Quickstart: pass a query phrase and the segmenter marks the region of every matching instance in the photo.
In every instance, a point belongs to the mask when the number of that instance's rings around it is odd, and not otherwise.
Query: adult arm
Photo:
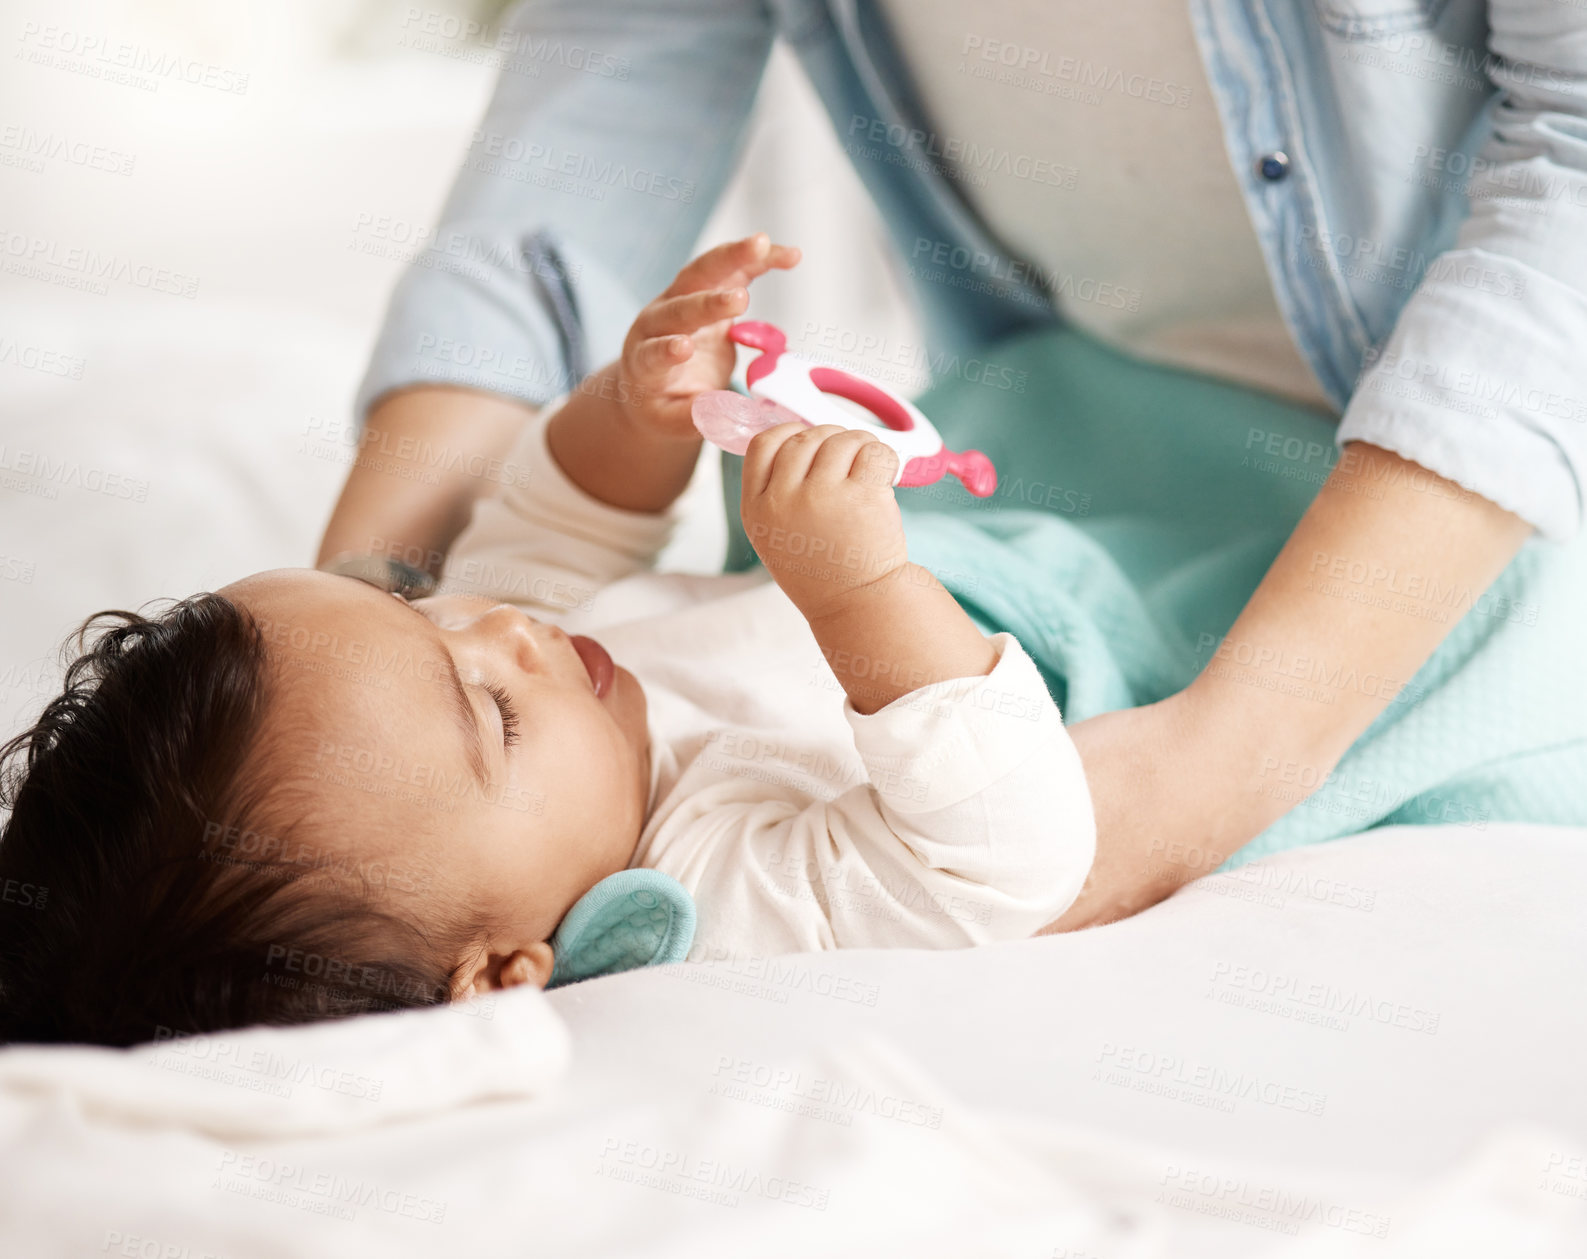
[[[315,564],[323,566],[342,554],[381,554],[437,576],[450,546],[466,524],[475,501],[503,477],[507,453],[537,409],[500,396],[452,387],[422,386],[389,394],[369,412],[351,469],[321,541]]]
[[[468,593],[515,602],[545,620],[590,604],[604,587],[651,568],[676,529],[680,516],[672,506],[688,481],[687,472],[669,461],[676,446],[679,459],[687,457],[679,442],[668,447],[634,432],[599,391],[610,369],[530,417],[506,459],[512,475],[496,493],[481,498],[455,544],[442,593]],[[559,432],[605,440],[613,458],[598,462],[564,461],[558,447]],[[613,502],[584,474],[596,466],[605,475],[619,475],[622,493],[613,496],[634,506]]]
[[[1490,75],[1499,93],[1468,189],[1471,208],[1452,248],[1433,260],[1383,348],[1371,353],[1338,430],[1344,456],[1235,625],[1228,646],[1187,690],[1156,705],[1081,722],[1072,731],[1092,784],[1098,820],[1098,853],[1090,885],[1055,927],[1065,929],[1107,921],[1144,908],[1213,867],[1287,811],[1270,789],[1273,762],[1300,767],[1299,781],[1319,783],[1383,708],[1440,644],[1449,625],[1429,616],[1380,609],[1324,593],[1317,578],[1337,559],[1413,575],[1427,588],[1463,591],[1474,600],[1504,567],[1533,528],[1548,539],[1567,541],[1581,529],[1587,469],[1587,84],[1587,12],[1544,0],[1490,0]],[[1279,669],[1307,657],[1381,680],[1376,688],[1337,688],[1320,700],[1277,688]],[[1263,669],[1240,666],[1262,653]]]
[[[393,438],[500,457],[534,409],[572,388],[590,371],[616,358],[641,302],[632,295],[660,290],[684,262],[737,163],[754,97],[775,35],[772,16],[761,0],[524,0],[509,12],[493,42],[503,67],[437,224],[394,292],[354,409],[390,446]],[[476,499],[492,488],[489,476],[418,480],[355,466],[321,547],[321,559],[380,540],[384,550],[443,556]]]
[[[1101,715],[1071,728],[1093,793],[1099,848],[1086,889],[1052,929],[1065,930],[1107,922],[1140,911],[1213,868],[1287,811],[1294,799],[1272,789],[1281,772],[1292,782],[1319,783],[1387,704],[1404,700],[1404,686],[1452,627],[1439,613],[1450,590],[1477,596],[1498,575],[1532,531],[1518,516],[1388,451],[1360,443],[1350,445],[1206,668],[1187,689],[1155,705]],[[1341,596],[1329,574],[1363,569],[1407,575],[1406,589],[1429,592],[1424,598],[1401,596],[1389,607]]]

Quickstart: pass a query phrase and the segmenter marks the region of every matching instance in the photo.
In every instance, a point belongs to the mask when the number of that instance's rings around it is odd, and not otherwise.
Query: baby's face
[[[264,624],[281,696],[266,720],[266,739],[286,765],[286,779],[311,796],[310,823],[317,846],[336,845],[348,868],[381,870],[392,895],[416,894],[417,900],[391,906],[424,922],[426,903],[435,899],[498,927],[468,962],[464,986],[484,989],[545,980],[551,957],[544,944],[570,906],[599,880],[628,866],[643,826],[649,786],[649,747],[644,691],[627,669],[602,669],[599,649],[586,649],[591,667],[566,633],[508,605],[472,596],[442,595],[410,602],[355,579],[299,568],[255,574],[219,591],[243,605]]]

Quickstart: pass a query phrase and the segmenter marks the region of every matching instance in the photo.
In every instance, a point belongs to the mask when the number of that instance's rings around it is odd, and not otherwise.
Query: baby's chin
[[[649,734],[647,718],[648,706],[644,689],[634,674],[614,661],[614,676],[612,688],[602,698],[602,702],[611,708],[614,718],[639,753],[644,754],[649,748]]]
[[[631,672],[614,662],[614,683],[602,702],[612,705],[614,719],[634,752],[637,777],[635,785],[640,802],[641,826],[647,818],[652,764],[647,699],[641,683]],[[632,857],[631,849],[625,857],[625,865]]]

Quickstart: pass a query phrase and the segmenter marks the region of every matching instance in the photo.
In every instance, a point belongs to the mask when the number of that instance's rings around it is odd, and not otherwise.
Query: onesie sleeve
[[[555,461],[547,442],[547,428],[569,397],[564,393],[529,419],[496,478],[498,491],[475,502],[471,519],[450,550],[441,578],[440,591],[483,595],[548,613],[588,608],[601,588],[653,567],[683,516],[678,502],[657,514],[620,509],[593,497],[576,485]]]
[[[676,876],[695,896],[700,914],[695,961],[845,947],[959,947],[1029,936],[1058,917],[1076,899],[1096,850],[1092,804],[1078,755],[1035,665],[1012,633],[991,636],[999,655],[988,675],[934,682],[866,716],[843,704],[864,773],[830,799],[813,798],[800,784],[810,776],[842,779],[842,767],[805,762],[791,750],[778,765],[730,746],[733,733],[717,734],[678,782],[677,802],[651,844],[656,867]]]

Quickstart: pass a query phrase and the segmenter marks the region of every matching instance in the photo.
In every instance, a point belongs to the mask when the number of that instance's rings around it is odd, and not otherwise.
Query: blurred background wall
[[[214,588],[260,568],[307,564],[354,451],[349,406],[388,295],[422,229],[433,221],[493,84],[496,55],[487,45],[502,6],[450,0],[131,0],[127,3],[7,0],[0,7],[0,599],[0,732],[11,733],[56,687],[55,648],[88,612]],[[757,104],[746,161],[706,229],[701,246],[763,228],[806,251],[798,270],[760,283],[750,312],[798,332],[809,320],[840,329],[843,345],[879,344],[891,355],[916,338],[872,209],[791,55],[777,51]],[[665,559],[671,566],[711,570],[720,551],[713,462],[702,460],[690,525]],[[118,43],[205,67],[199,82],[126,75],[101,53]],[[909,390],[925,385],[890,367],[888,380]],[[864,370],[864,355],[838,353],[841,362]],[[84,259],[114,266],[97,280]]]

